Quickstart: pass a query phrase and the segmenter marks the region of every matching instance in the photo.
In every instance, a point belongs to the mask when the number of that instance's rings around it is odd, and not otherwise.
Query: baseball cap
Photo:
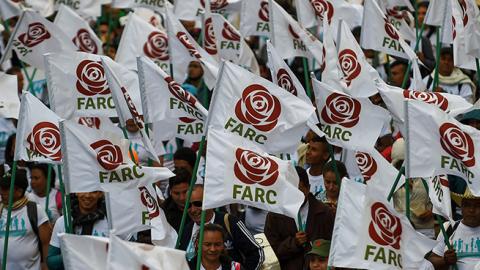
[[[329,240],[319,239],[312,242],[312,249],[306,254],[313,254],[322,257],[327,258],[329,255],[330,246],[331,242]]]

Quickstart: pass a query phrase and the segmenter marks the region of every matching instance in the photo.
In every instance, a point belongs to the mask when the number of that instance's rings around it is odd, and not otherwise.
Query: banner
[[[17,77],[16,75],[10,75],[0,71],[0,118],[11,118],[18,119],[19,115],[20,107],[20,101],[18,96]]]
[[[107,265],[107,254],[109,246],[109,239],[101,237],[83,235],[79,235],[63,233],[59,235],[61,243],[61,253],[65,269],[76,270],[106,269]]]
[[[245,36],[263,36],[269,38],[270,36],[270,28],[271,30],[269,19],[269,7],[268,0],[243,0],[242,3],[240,15],[241,19],[240,24],[240,32]]]
[[[209,142],[206,157],[206,168],[204,198],[202,209],[213,209],[227,204],[238,203],[285,215],[296,219],[300,208],[306,196],[298,189],[298,176],[292,163],[269,155],[253,143],[223,131],[210,129],[207,138]]]

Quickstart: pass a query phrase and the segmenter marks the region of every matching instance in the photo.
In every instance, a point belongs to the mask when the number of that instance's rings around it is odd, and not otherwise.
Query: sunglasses
[[[201,208],[202,206],[202,201],[194,201],[190,202],[188,209],[189,208],[193,207],[192,206],[192,205],[196,207]]]

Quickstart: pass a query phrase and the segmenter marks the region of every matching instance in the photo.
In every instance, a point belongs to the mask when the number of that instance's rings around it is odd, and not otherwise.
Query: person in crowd
[[[163,202],[162,207],[165,213],[167,220],[172,227],[178,232],[180,227],[182,216],[184,210],[187,194],[188,189],[191,178],[191,173],[187,169],[183,168],[178,168],[174,170],[175,176],[169,178],[169,187],[168,191],[169,197]],[[187,215],[186,224],[191,221]]]
[[[404,78],[408,68],[408,64],[406,61],[402,60],[396,60],[390,64],[390,73],[389,84],[393,86],[402,88]],[[404,88],[407,90],[411,82],[411,80],[410,76],[408,76],[406,84]]]
[[[126,122],[125,128],[127,132],[127,136],[131,143],[130,150],[134,153],[132,153],[136,163],[143,165],[149,165],[150,154],[144,145],[143,146],[142,135],[140,129],[133,119],[128,119]],[[156,162],[158,161],[151,160],[152,164],[149,166],[158,167],[162,166],[163,156],[166,152],[164,148],[162,143],[152,140],[152,144],[154,148],[155,153],[160,161],[160,163]]]
[[[13,270],[30,270],[47,269],[45,262],[45,258],[48,252],[48,243],[50,239],[52,231],[51,226],[45,211],[42,206],[28,200],[26,193],[28,183],[26,171],[22,169],[17,169],[16,171],[12,197],[13,199],[10,229],[8,241],[8,248],[6,269]],[[6,228],[7,224],[8,204],[10,196],[9,192],[12,174],[12,171],[8,171],[0,180],[0,192],[2,204],[0,206],[1,215],[0,220],[1,237],[0,240],[0,249],[3,257]]]
[[[265,227],[265,234],[279,261],[282,270],[303,270],[306,265],[305,256],[311,249],[310,241],[317,239],[323,239],[330,240],[332,236],[335,215],[331,208],[316,199],[310,192],[310,187],[308,175],[304,169],[297,166],[296,170],[299,177],[299,182],[298,186],[299,190],[303,192],[305,199],[300,209],[299,217],[297,221],[289,217],[279,214],[270,212],[267,216]]]
[[[325,199],[322,201],[327,205],[331,207],[334,212],[336,212],[336,209],[339,195],[340,187],[337,182],[336,171],[338,172],[338,181],[341,181],[344,177],[348,177],[346,166],[340,161],[336,160],[332,160],[325,164],[323,171],[323,176],[326,193]],[[336,170],[335,169],[336,166]]]
[[[480,264],[480,258],[478,255],[480,252],[480,197],[473,195],[468,188],[463,194],[451,193],[451,198],[457,202],[461,207],[463,218],[452,224],[448,222],[443,225],[451,248],[447,248],[444,236],[441,232],[437,238],[437,244],[433,249],[428,259],[436,269],[448,269],[456,264],[459,270],[476,269]]]
[[[199,236],[195,240],[195,250],[198,251],[198,248],[202,248],[201,269],[210,270],[240,270],[244,269],[240,263],[236,262],[229,258],[225,251],[225,242],[224,244],[226,238],[224,229],[220,225],[216,224],[206,224],[204,227],[204,235],[203,241],[201,245],[199,245]],[[197,255],[189,263],[190,269],[195,270],[197,262]]]
[[[27,195],[30,200],[44,206],[46,205],[47,195],[47,181],[48,171],[49,165],[44,163],[38,163],[31,166],[31,184],[32,192],[28,193]],[[55,170],[51,167],[51,176],[48,200],[47,214],[51,222],[53,223],[57,220],[60,215],[61,211],[61,195],[55,187],[55,181],[56,177]]]
[[[95,192],[76,193],[72,198],[72,225],[73,233],[79,235],[88,235],[108,237],[109,233],[109,228],[107,220],[105,202],[103,192],[99,191],[93,191]],[[50,270],[55,270],[64,269],[63,264],[59,234],[65,232],[65,223],[62,215],[55,224],[49,246],[48,251],[47,263]]]
[[[182,85],[182,89],[183,88],[190,93],[197,97],[204,107],[208,110],[209,104],[208,102],[209,98],[210,92],[205,84],[203,79],[204,71],[202,66],[200,62],[196,61],[189,62],[188,70],[188,74],[187,78]]]
[[[184,147],[182,147],[177,150],[174,154],[173,158],[174,164],[175,169],[182,168],[187,169],[185,170],[189,171],[192,175],[196,160],[196,155],[195,151],[190,148]]]
[[[319,239],[312,242],[312,247],[311,251],[306,254],[307,258],[308,270],[327,270],[328,266],[328,259],[330,248],[330,240]],[[335,269],[333,267],[329,269]]]
[[[310,190],[317,199],[323,200],[325,196],[325,191],[324,180],[322,175],[322,171],[325,163],[327,162],[329,158],[328,143],[325,137],[320,137],[315,134],[308,144],[306,155],[306,162],[309,166],[307,172],[309,180],[309,184]]]
[[[264,255],[263,250],[245,226],[244,223],[233,216],[222,212],[215,212],[211,209],[205,210],[205,224],[218,224],[228,233],[224,241],[226,250],[233,260],[240,263],[247,270],[259,270],[264,260]],[[190,204],[188,208],[188,213],[192,221],[186,225],[185,229],[180,239],[180,249],[187,251],[186,257],[190,261],[195,256],[195,238],[199,231],[200,227],[202,207],[203,197],[203,185],[195,185],[192,192]]]

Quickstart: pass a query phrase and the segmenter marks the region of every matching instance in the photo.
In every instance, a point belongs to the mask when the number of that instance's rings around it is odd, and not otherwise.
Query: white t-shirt
[[[10,228],[7,259],[7,264],[6,269],[13,270],[39,270],[41,266],[41,262],[38,238],[33,231],[32,227],[28,218],[27,209],[27,205],[18,210],[12,211],[12,216]],[[0,220],[0,255],[3,255],[7,215],[7,209],[3,209]],[[43,207],[37,204],[37,227],[39,227],[49,220]]]
[[[50,242],[50,245],[54,247],[60,248],[60,239],[58,235],[65,232],[65,225],[63,216],[61,216],[57,221],[54,226]],[[109,228],[108,223],[106,218],[99,220],[97,220],[94,224],[92,234],[93,236],[108,237],[109,237]],[[80,235],[81,233],[82,228],[80,226],[76,226],[74,229],[75,234]]]
[[[318,200],[322,201],[325,197],[325,189],[323,175],[321,174],[317,176],[312,176],[310,173],[310,167],[309,169],[308,167],[307,172],[309,178],[310,188],[310,192],[314,195],[315,195]]]
[[[457,262],[458,270],[473,270],[480,269],[475,267],[478,265],[480,267],[480,226],[473,228],[467,226],[460,222],[457,228],[453,233],[449,240],[452,245],[452,248],[456,250],[457,258]],[[444,238],[442,233],[440,233],[437,238],[437,245],[433,248],[433,252],[437,255],[442,257],[447,248],[444,242]],[[444,228],[448,228],[448,223],[444,223]]]
[[[51,189],[49,197],[49,202],[48,206],[49,212],[49,218],[52,223],[53,223],[57,220],[60,215],[59,211],[58,211],[56,203],[56,197],[58,190],[55,189]],[[46,202],[46,196],[44,197],[40,197],[33,192],[27,193],[28,200],[35,202],[45,208]]]

